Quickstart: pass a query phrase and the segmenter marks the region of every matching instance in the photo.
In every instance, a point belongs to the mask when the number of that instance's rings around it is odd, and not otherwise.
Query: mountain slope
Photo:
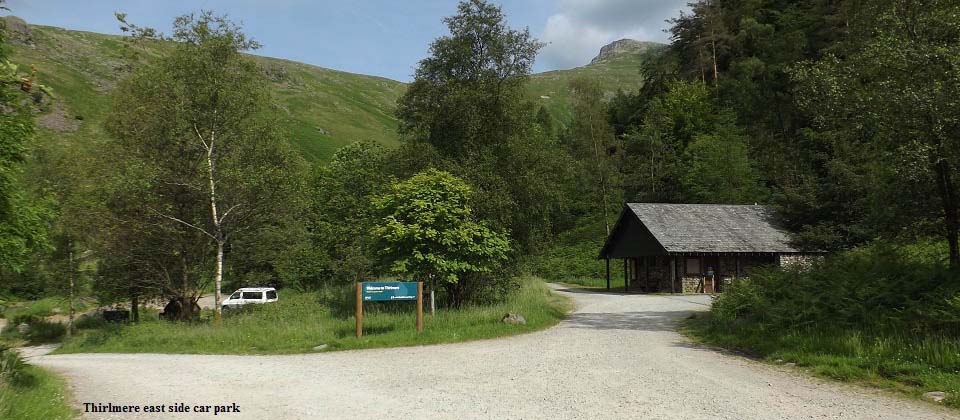
[[[51,86],[57,99],[43,105],[44,111],[38,118],[39,143],[52,142],[59,145],[88,145],[106,137],[101,126],[110,106],[109,92],[139,64],[170,47],[167,43],[152,42],[133,47],[119,36],[69,30],[60,28],[27,24],[17,18],[3,17],[12,46],[12,61],[23,66],[35,65],[39,83]],[[407,87],[404,83],[384,78],[338,71],[286,60],[252,55],[269,79],[283,112],[281,123],[289,139],[310,161],[325,161],[340,147],[359,140],[370,140],[391,148],[398,144],[394,112],[397,100]],[[561,125],[567,125],[572,117],[569,108],[569,82],[578,77],[591,77],[599,80],[608,97],[619,89],[636,90],[642,82],[639,72],[645,56],[663,46],[659,44],[622,40],[604,47],[590,64],[569,70],[551,71],[532,75],[528,87],[531,100],[546,106]]]
[[[616,41],[602,48],[599,55],[587,65],[567,70],[549,71],[532,75],[527,88],[533,99],[547,108],[556,119],[564,125],[568,125],[572,117],[569,105],[570,99],[569,82],[579,77],[597,78],[607,98],[612,97],[617,90],[634,91],[642,86],[641,66],[650,54],[655,54],[666,45],[650,42],[627,40]]]
[[[109,109],[109,91],[145,57],[156,55],[168,45],[151,42],[141,48],[128,46],[121,37],[35,25],[19,25],[15,20],[6,18],[13,48],[12,61],[23,66],[36,66],[39,82],[51,87],[56,97],[47,113],[39,118],[39,141],[83,142],[94,141],[103,136],[101,124]],[[403,83],[384,78],[347,73],[280,59],[252,56],[271,80],[274,92],[285,114],[281,122],[292,144],[299,148],[309,160],[327,159],[337,148],[358,140],[372,140],[388,146],[396,145],[396,121],[393,115],[396,100],[406,87]]]

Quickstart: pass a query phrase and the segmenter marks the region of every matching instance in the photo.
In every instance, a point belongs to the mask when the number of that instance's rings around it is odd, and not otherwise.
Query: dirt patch
[[[38,123],[41,127],[53,130],[62,133],[71,133],[76,131],[80,128],[81,122],[74,116],[69,115],[64,106],[57,104],[51,112],[43,115],[38,118]]]

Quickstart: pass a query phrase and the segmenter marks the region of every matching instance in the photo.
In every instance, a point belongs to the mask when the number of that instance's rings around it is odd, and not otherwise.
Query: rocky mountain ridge
[[[658,43],[645,41],[639,41],[625,38],[609,43],[601,48],[599,54],[591,60],[590,64],[596,64],[626,54],[640,54],[652,48],[663,45]]]

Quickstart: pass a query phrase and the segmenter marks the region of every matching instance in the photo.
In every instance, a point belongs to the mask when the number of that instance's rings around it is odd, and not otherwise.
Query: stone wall
[[[823,258],[821,256],[809,254],[786,254],[778,256],[778,263],[781,268],[795,268],[806,269],[811,267],[813,263]]]

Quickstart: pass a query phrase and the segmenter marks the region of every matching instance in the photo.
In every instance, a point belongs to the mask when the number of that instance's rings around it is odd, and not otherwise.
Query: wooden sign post
[[[356,282],[356,337],[361,339],[362,335],[363,301],[416,301],[416,329],[419,334],[423,328],[423,282]]]
[[[362,317],[363,313],[362,306],[363,308],[362,297],[362,282],[356,282],[356,313],[355,317],[356,319],[356,337],[361,339],[362,335]]]
[[[417,292],[416,315],[416,329],[419,334],[423,328],[423,281],[417,283]]]

